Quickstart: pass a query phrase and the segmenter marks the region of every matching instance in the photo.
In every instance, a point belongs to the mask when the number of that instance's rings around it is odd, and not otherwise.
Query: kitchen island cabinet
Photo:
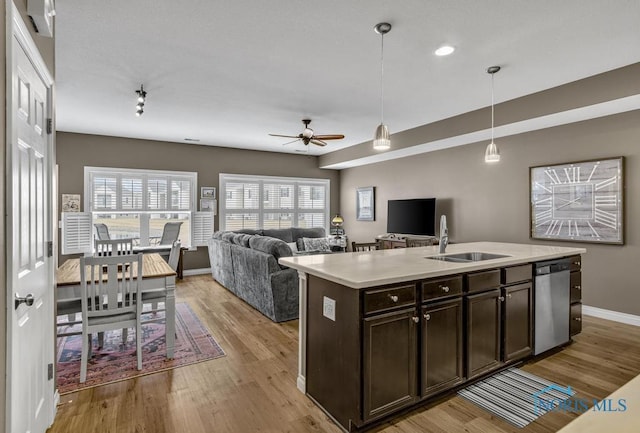
[[[317,403],[345,431],[361,430],[400,411],[427,401],[434,397],[499,369],[504,365],[531,356],[532,308],[532,262],[583,254],[585,249],[482,242],[451,245],[448,253],[482,252],[501,255],[495,258],[474,262],[435,260],[428,257],[438,256],[437,246],[341,254],[339,259],[332,255],[281,258],[280,263],[297,269],[300,276],[300,346],[298,387]]]

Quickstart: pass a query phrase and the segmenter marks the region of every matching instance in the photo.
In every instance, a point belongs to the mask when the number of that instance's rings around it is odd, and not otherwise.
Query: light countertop
[[[284,257],[279,259],[279,264],[356,289],[467,272],[501,267],[523,263],[547,260],[578,254],[587,253],[585,248],[547,246],[528,244],[523,244],[488,242],[449,244],[445,254],[472,252],[480,252],[507,255],[509,257],[466,263],[460,263],[426,259],[425,257],[438,255],[438,246],[393,249],[365,252],[325,254],[304,256]]]

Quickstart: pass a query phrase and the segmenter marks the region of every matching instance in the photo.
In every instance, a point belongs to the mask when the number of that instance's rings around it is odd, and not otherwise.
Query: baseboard
[[[636,326],[640,326],[640,316],[636,315],[609,310],[604,309],[595,307],[583,305],[582,310],[583,315],[586,315],[628,324]]]
[[[306,379],[304,376],[300,375],[299,375],[297,379],[297,388],[304,394],[306,394]]]
[[[183,273],[184,276],[190,276],[199,275],[210,274],[211,272],[211,268],[201,268],[197,269],[194,269],[184,270]]]

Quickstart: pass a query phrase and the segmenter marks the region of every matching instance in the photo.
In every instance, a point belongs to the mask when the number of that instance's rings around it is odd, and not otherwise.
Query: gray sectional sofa
[[[234,232],[217,231],[208,242],[208,247],[212,277],[229,290],[275,322],[297,319],[299,310],[298,275],[296,270],[279,265],[278,258],[294,255],[291,247],[295,242],[299,247],[303,246],[302,238],[325,238],[325,230],[321,228],[291,228],[289,229],[255,230],[242,230]]]

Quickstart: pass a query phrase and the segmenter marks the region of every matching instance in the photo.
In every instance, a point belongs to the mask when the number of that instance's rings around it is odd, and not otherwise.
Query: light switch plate
[[[335,316],[336,300],[332,299],[325,296],[323,298],[323,316],[333,321],[336,321]]]

